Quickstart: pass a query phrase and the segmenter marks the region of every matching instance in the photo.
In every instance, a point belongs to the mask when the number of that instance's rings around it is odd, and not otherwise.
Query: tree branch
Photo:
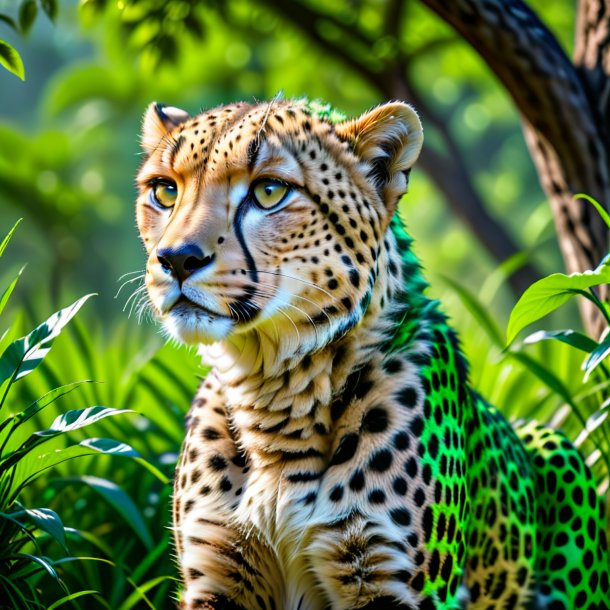
[[[463,156],[446,127],[443,120],[433,114],[424,102],[408,84],[404,77],[404,67],[397,59],[385,63],[384,71],[376,71],[364,64],[347,51],[346,40],[330,41],[319,32],[316,25],[318,20],[326,17],[297,2],[285,3],[280,0],[261,0],[264,4],[305,33],[320,47],[352,69],[386,98],[405,99],[413,102],[428,128],[438,131],[446,147],[447,155],[443,156],[429,147],[424,147],[421,158],[421,166],[443,194],[449,207],[466,225],[496,260],[501,263],[521,249],[511,238],[503,225],[490,216],[473,186],[463,160]],[[532,265],[526,265],[508,279],[512,288],[518,295],[541,275]],[[363,33],[357,32],[357,39],[362,40]]]
[[[574,194],[586,192],[606,206],[610,204],[610,180],[607,129],[599,120],[599,113],[591,101],[587,87],[552,34],[529,7],[519,0],[454,0],[448,3],[437,0],[421,0],[458,31],[477,51],[504,85],[522,114],[525,137],[553,211],[560,245],[569,272],[594,268],[608,251],[608,232],[603,222],[581,201],[574,201]],[[593,325],[585,317],[585,323],[593,333]],[[577,47],[586,49],[584,42]]]

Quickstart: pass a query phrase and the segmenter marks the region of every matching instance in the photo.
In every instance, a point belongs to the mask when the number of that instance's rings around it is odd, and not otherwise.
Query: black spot
[[[416,406],[418,397],[417,392],[414,387],[408,386],[402,389],[397,395],[397,398],[402,405],[408,408],[413,408]]]
[[[418,460],[413,456],[405,463],[404,468],[405,472],[412,478],[416,478],[418,471]]]
[[[369,467],[373,470],[379,472],[383,472],[389,469],[392,463],[392,453],[387,449],[381,449],[374,454],[369,461]]]
[[[408,435],[405,431],[398,431],[395,435],[393,440],[395,448],[400,451],[408,450],[410,444],[410,440]]]
[[[342,485],[338,484],[339,485],[334,486],[332,490],[331,489],[330,497],[331,501],[335,502],[339,502],[342,498],[344,494],[344,489]]]
[[[202,430],[202,437],[206,440],[216,440],[222,437],[219,431],[214,428],[210,427],[207,427]]]
[[[393,488],[396,493],[401,496],[405,495],[407,491],[407,484],[406,480],[402,477],[396,477],[393,482]]]
[[[219,486],[219,489],[224,492],[230,491],[232,488],[232,484],[229,479],[226,476],[221,479]]]
[[[420,416],[416,416],[410,423],[410,428],[412,433],[417,437],[421,435],[424,429],[424,421]]]
[[[402,369],[402,363],[400,359],[396,358],[390,358],[382,362],[382,366],[385,372],[392,374],[399,373]]]
[[[364,488],[365,480],[363,470],[359,469],[355,471],[350,479],[349,484],[350,489],[354,491],[360,491]]]
[[[368,498],[371,503],[377,504],[381,504],[385,502],[386,496],[384,491],[380,489],[373,489],[369,494]]]
[[[428,452],[430,456],[434,459],[437,457],[438,453],[439,446],[438,437],[433,433],[432,433],[429,440],[428,445]]]
[[[223,470],[227,467],[227,463],[225,459],[220,455],[213,455],[209,461],[209,465],[212,470],[219,471]]]
[[[346,462],[352,458],[357,450],[359,438],[356,433],[348,433],[342,437],[338,447],[334,454],[329,466],[339,465]]]
[[[399,509],[394,509],[390,511],[390,515],[393,521],[398,525],[405,526],[409,526],[411,522],[411,516],[408,510],[404,508],[397,508]]]
[[[362,421],[362,431],[372,433],[380,433],[386,430],[388,426],[388,413],[384,408],[378,407],[373,407],[366,412]]]

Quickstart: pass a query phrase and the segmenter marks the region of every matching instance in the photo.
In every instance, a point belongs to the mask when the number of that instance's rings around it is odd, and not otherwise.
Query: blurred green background
[[[59,1],[54,24],[44,10],[45,2],[0,0],[0,12],[25,25],[25,36],[0,20],[0,37],[20,51],[25,67],[25,81],[0,68],[0,216],[3,233],[20,217],[24,219],[3,258],[0,273],[3,287],[24,263],[28,265],[3,316],[2,330],[10,325],[17,337],[54,311],[86,293],[97,292],[39,370],[15,386],[10,407],[13,412],[59,384],[86,378],[98,381],[57,402],[43,420],[71,407],[97,404],[132,409],[139,413],[98,423],[97,433],[127,442],[170,478],[183,433],[183,417],[202,371],[192,350],[163,345],[155,325],[129,316],[129,296],[137,286],[128,283],[116,297],[123,274],[143,269],[145,260],[134,223],[134,177],[141,159],[138,141],[141,115],[153,99],[195,112],[224,102],[270,98],[280,91],[285,95],[325,99],[352,116],[384,100],[367,75],[383,79],[383,68],[399,57],[409,57],[407,76],[417,95],[448,133],[486,210],[517,245],[508,261],[495,260],[426,175],[416,167],[401,209],[432,286],[431,293],[442,299],[462,337],[475,386],[513,418],[527,416],[562,424],[574,440],[584,424],[566,405],[553,380],[559,380],[588,417],[600,406],[599,391],[582,385],[581,356],[567,346],[543,343],[528,349],[527,356],[549,368],[547,381],[530,365],[503,353],[498,339],[517,296],[505,280],[508,273],[526,262],[541,276],[564,269],[554,235],[552,216],[522,138],[518,115],[510,99],[474,51],[445,24],[415,0],[405,2],[403,35],[386,36],[386,0],[337,0],[296,3],[334,17],[297,25],[270,1],[216,0],[196,3],[177,0]],[[57,564],[69,591],[94,590],[99,593],[67,604],[84,608],[172,608],[175,570],[169,539],[169,488],[137,463],[124,458],[99,456],[61,467],[55,474],[40,479],[26,494],[28,505],[54,508],[69,528],[71,556],[99,558]],[[538,0],[531,4],[570,53],[574,16],[573,2]],[[40,574],[32,581],[47,608],[62,592]],[[546,325],[580,327],[575,307],[568,306]],[[425,122],[426,146],[448,153],[440,130]],[[118,486],[114,502],[83,476],[109,480]],[[608,488],[605,469],[592,458],[602,493]],[[366,35],[357,46],[344,33],[355,26]],[[60,560],[62,551],[49,539],[44,551]],[[586,453],[594,454],[596,446],[583,439]]]
[[[352,116],[382,101],[378,91],[352,67],[321,48],[311,38],[258,2],[200,2],[195,33],[183,21],[186,2],[138,2],[133,10],[119,2],[107,2],[105,10],[92,8],[100,2],[60,2],[55,25],[41,12],[25,40],[5,26],[0,34],[20,51],[27,71],[24,83],[3,69],[0,73],[0,213],[6,224],[23,215],[26,221],[10,253],[13,260],[29,262],[30,268],[21,288],[24,295],[48,286],[56,304],[86,291],[100,292],[96,307],[107,320],[119,319],[124,297],[114,301],[118,278],[125,272],[141,269],[144,260],[134,226],[133,179],[139,163],[138,135],[141,115],[149,101],[158,100],[193,111],[240,99],[267,99],[282,90],[285,96],[322,97]],[[383,60],[395,43],[411,56],[410,77],[427,104],[442,120],[458,145],[473,182],[487,208],[522,249],[531,249],[542,274],[562,267],[553,236],[551,215],[523,141],[517,114],[506,94],[472,49],[428,10],[414,1],[408,3],[409,38],[395,42],[382,39],[368,51]],[[425,266],[479,287],[497,266],[470,231],[465,230],[422,171],[416,171],[403,210]],[[534,2],[537,8],[566,46],[570,44],[573,13],[572,2]],[[382,27],[380,16],[385,2],[340,3],[372,31]],[[159,62],[159,22],[141,19],[145,9],[165,4],[162,43],[170,46]],[[426,146],[442,148],[433,127],[426,124]],[[4,12],[18,13],[13,2],[4,1]],[[505,314],[511,301],[499,301],[496,306]]]

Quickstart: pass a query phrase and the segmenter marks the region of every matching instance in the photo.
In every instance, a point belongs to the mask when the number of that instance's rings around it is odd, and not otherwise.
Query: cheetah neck
[[[246,446],[264,446],[266,452],[285,451],[287,446],[296,448],[306,439],[310,444],[313,437],[326,435],[332,424],[333,410],[350,375],[366,366],[379,368],[386,352],[410,349],[418,351],[428,348],[419,339],[429,325],[445,321],[436,310],[436,303],[421,295],[426,285],[420,273],[418,261],[411,251],[411,242],[396,216],[378,257],[379,272],[367,310],[361,321],[342,338],[310,352],[302,347],[312,342],[316,331],[309,327],[300,328],[297,334],[289,327],[280,330],[262,325],[249,332],[201,349],[204,362],[214,368],[222,384],[227,406],[235,428],[240,432],[240,442]],[[270,430],[282,441],[276,449],[269,443]],[[391,261],[400,261],[398,265],[390,265]]]

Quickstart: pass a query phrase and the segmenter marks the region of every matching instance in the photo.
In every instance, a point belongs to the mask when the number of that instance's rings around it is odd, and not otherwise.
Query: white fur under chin
[[[172,338],[188,345],[209,345],[225,339],[232,332],[234,324],[232,320],[224,317],[217,318],[202,312],[195,311],[187,314],[177,313],[170,311],[163,320],[164,327]]]

